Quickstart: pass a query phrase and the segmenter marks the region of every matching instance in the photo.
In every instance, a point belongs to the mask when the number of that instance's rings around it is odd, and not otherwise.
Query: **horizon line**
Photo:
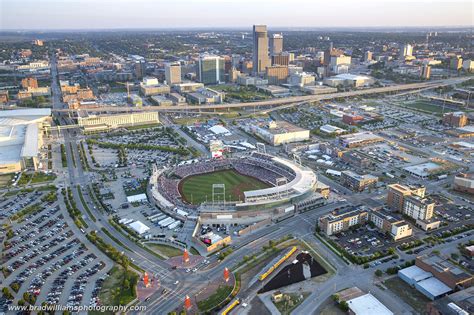
[[[217,30],[226,30],[230,29],[237,30],[243,30],[247,28],[243,26],[177,26],[175,27],[115,27],[93,28],[23,28],[25,29],[17,28],[1,28],[0,33],[13,32],[33,32],[56,31],[106,31],[129,30],[185,30],[189,29],[198,30],[208,30],[212,29]],[[323,30],[338,29],[346,29],[350,28],[358,30],[365,29],[417,29],[438,28],[443,29],[452,28],[461,29],[474,28],[474,25],[428,25],[424,26],[406,25],[382,26],[276,26],[268,27],[268,24],[262,24],[267,26],[269,30],[276,29],[319,29]],[[248,28],[251,30],[251,24]]]

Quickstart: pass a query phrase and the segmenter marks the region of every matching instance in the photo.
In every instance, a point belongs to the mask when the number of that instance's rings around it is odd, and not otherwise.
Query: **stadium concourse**
[[[185,209],[192,213],[200,213],[211,212],[218,213],[223,218],[230,219],[229,214],[240,218],[245,217],[245,213],[259,219],[272,217],[276,212],[272,211],[278,208],[284,213],[294,209],[300,205],[312,205],[307,200],[322,199],[320,195],[314,192],[317,181],[315,173],[309,169],[291,161],[267,154],[255,152],[240,157],[221,159],[193,160],[175,167],[159,170],[155,168],[150,180],[151,194],[159,207],[167,209]],[[221,184],[229,185],[223,177],[231,176],[233,171],[237,178],[243,176],[254,180],[253,185],[249,184],[243,188],[254,187],[264,187],[259,189],[252,190],[244,189],[240,192],[243,198],[228,198],[228,191],[217,203],[212,187]],[[190,178],[227,171],[221,179],[215,182],[206,182],[205,189],[207,194],[205,198],[196,195],[204,188],[192,190],[195,200],[207,200],[207,202],[196,204],[189,203],[190,197],[183,192],[183,186]],[[267,214],[256,216],[254,212],[263,210]],[[229,182],[239,183],[237,179]],[[234,187],[226,187],[227,191]],[[218,175],[211,178],[219,178]]]

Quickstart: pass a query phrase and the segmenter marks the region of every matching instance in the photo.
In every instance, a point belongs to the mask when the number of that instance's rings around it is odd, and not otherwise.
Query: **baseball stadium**
[[[208,212],[231,213],[239,210],[241,216],[246,211],[265,210],[294,205],[312,196],[317,182],[317,178],[313,171],[302,166],[297,163],[282,158],[259,152],[254,152],[238,157],[219,159],[193,160],[171,168],[154,171],[151,180],[151,191],[154,199],[160,207],[171,209],[176,208],[192,209],[199,210],[199,213]]]

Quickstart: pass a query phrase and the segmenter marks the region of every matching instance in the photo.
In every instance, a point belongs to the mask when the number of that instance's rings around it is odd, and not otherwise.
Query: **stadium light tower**
[[[214,206],[216,202],[217,201],[219,202],[221,196],[224,204],[225,206],[225,184],[213,184],[212,187],[212,202]],[[217,197],[217,200],[216,199]]]

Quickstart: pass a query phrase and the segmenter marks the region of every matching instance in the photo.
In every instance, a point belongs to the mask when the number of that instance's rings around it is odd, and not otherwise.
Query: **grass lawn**
[[[148,243],[147,246],[148,246],[155,251],[168,257],[174,257],[183,255],[183,250],[167,245],[162,244]]]
[[[197,304],[200,311],[206,311],[211,309],[215,307],[226,299],[231,293],[234,287],[230,286],[219,286],[219,287],[214,294],[210,296],[206,299],[201,301],[198,301]]]
[[[426,304],[431,301],[422,294],[415,289],[411,287],[406,283],[398,277],[394,277],[389,279],[384,282],[384,285],[392,291],[396,295],[400,297],[403,301],[411,306],[420,314],[424,314],[426,310]]]
[[[4,175],[0,175],[0,188],[7,187],[11,185],[12,181],[14,175],[12,174],[8,174]]]
[[[100,291],[99,297],[103,305],[125,305],[132,301],[136,297],[135,292],[135,288],[139,278],[137,274],[131,271],[126,271],[120,266],[117,265],[112,268],[110,272],[110,276],[106,278]]]
[[[442,106],[433,105],[432,103],[425,101],[419,100],[421,101],[407,102],[402,104],[402,105],[410,108],[417,109],[435,114],[440,114],[444,111]],[[450,111],[450,109],[445,107],[445,112],[446,112]]]
[[[285,298],[281,301],[280,302],[274,303],[275,305],[282,315],[288,315],[299,305],[303,302],[305,298],[309,296],[309,293],[305,292],[301,294],[292,293],[288,294],[285,294]]]
[[[53,174],[47,174],[39,172],[38,172],[34,174],[31,180],[31,184],[38,183],[46,182],[47,181],[51,181],[55,179],[57,175]]]
[[[225,186],[226,201],[236,201],[245,199],[243,193],[246,191],[261,189],[270,187],[269,185],[255,178],[243,175],[234,170],[225,170],[188,177],[180,183],[179,188],[184,199],[186,201],[192,204],[200,204],[206,201],[212,202],[212,184],[224,184]]]
[[[22,173],[20,178],[17,183],[20,186],[26,185],[31,179],[33,175],[32,174]]]

